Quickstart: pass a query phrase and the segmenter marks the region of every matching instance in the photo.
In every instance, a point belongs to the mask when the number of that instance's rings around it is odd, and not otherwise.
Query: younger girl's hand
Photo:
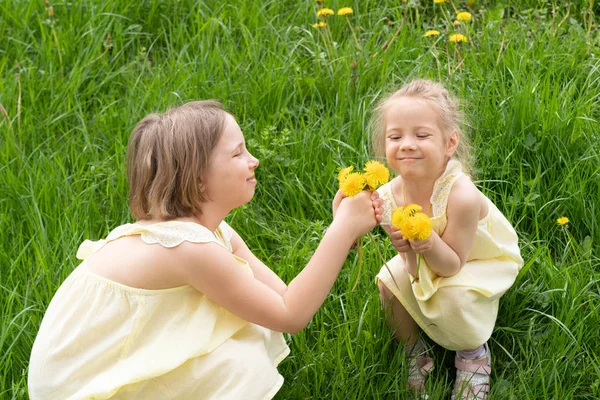
[[[434,240],[434,235],[433,231],[431,235],[428,239],[422,240],[410,240],[408,241],[413,251],[418,254],[422,254],[426,253],[432,249],[433,248]]]
[[[400,230],[393,226],[390,226],[390,229],[388,233],[391,240],[392,245],[397,251],[401,253],[405,253],[411,250],[411,246],[408,240],[404,238]]]

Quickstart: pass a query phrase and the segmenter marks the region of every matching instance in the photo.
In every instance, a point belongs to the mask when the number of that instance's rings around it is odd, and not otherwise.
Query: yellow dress
[[[479,220],[475,240],[464,267],[455,275],[450,277],[441,277],[430,270],[425,261],[421,259],[418,275],[418,279],[414,279],[407,271],[403,260],[399,254],[386,263],[390,270],[384,265],[377,276],[398,299],[425,333],[438,344],[449,350],[465,350],[474,349],[486,342],[490,338],[497,316],[499,299],[513,284],[523,263],[518,245],[518,239],[514,229],[497,207],[488,198],[489,212],[483,219]],[[463,176],[461,164],[455,160],[450,160],[445,171],[435,183],[431,199],[432,209],[432,227],[441,237],[446,227],[446,206],[452,185],[459,177]],[[391,225],[391,213],[397,207],[391,191],[391,184],[389,183],[377,190],[384,201],[383,219],[382,224]]]
[[[114,229],[106,239],[97,242],[85,241],[79,249],[77,257],[84,260],[63,283],[50,303],[33,346],[29,367],[28,386],[31,399],[210,399],[271,399],[280,388],[284,380],[275,367],[290,353],[282,334],[241,319],[222,308],[189,285],[161,290],[147,290],[128,287],[99,276],[87,269],[85,258],[108,242],[129,235],[139,235],[147,244],[158,243],[166,247],[173,247],[185,241],[196,243],[216,242],[230,250],[231,228],[223,221],[215,233],[196,223],[171,221],[147,226],[128,224]],[[236,257],[242,269],[251,276],[252,272],[247,262]]]

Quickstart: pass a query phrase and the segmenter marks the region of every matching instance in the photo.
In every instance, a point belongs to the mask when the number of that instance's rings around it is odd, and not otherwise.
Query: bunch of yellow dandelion
[[[312,26],[315,28],[323,28],[327,26],[327,23],[323,21],[319,21],[319,22],[313,24]]]
[[[379,186],[388,182],[390,174],[388,169],[382,164],[380,162],[371,160],[366,163],[364,169],[363,173],[357,172],[353,172],[354,167],[352,166],[341,169],[338,175],[339,186],[343,193],[348,197],[352,197],[364,190],[376,190]]]
[[[422,207],[416,204],[411,204],[405,207],[399,207],[392,212],[392,225],[399,229],[405,238],[411,240],[425,240],[431,236],[432,228],[431,220],[427,214],[421,212]]]
[[[409,240],[426,240],[431,236],[432,230],[432,224],[428,215],[421,212],[422,207],[416,204],[411,204],[404,207],[399,207],[392,212],[392,225],[401,231],[402,235]],[[418,275],[422,254],[417,254],[417,267],[415,279]]]
[[[435,36],[439,36],[440,34],[441,33],[437,30],[429,30],[423,35],[426,37]]]
[[[388,182],[390,175],[389,171],[382,163],[372,160],[365,163],[364,172],[354,172],[354,166],[345,167],[340,170],[338,174],[338,181],[340,190],[348,197],[352,197],[364,190],[375,191],[379,186]],[[362,237],[357,242],[359,260],[357,276],[356,280],[352,288],[352,292],[357,285],[360,277],[362,264]],[[375,240],[369,232],[370,241],[375,245]],[[384,262],[383,256],[379,254]]]

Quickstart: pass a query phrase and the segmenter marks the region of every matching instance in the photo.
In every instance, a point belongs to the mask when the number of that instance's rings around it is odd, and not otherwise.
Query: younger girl
[[[104,399],[108,398],[171,399],[271,399],[284,382],[276,367],[290,351],[281,332],[296,333],[305,327],[326,298],[355,239],[372,229],[381,219],[380,199],[376,193],[364,192],[348,200],[337,194],[334,205],[339,211],[308,265],[288,286],[252,253],[241,238],[224,220],[229,211],[252,200],[257,182],[254,172],[260,163],[246,149],[244,137],[235,119],[215,101],[198,101],[144,118],[135,128],[129,141],[127,174],[130,187],[130,209],[137,222],[117,227],[103,241],[82,243],[76,256],[84,260],[59,288],[47,310],[32,350],[29,371],[29,394],[32,399]]]
[[[382,225],[399,253],[382,267],[378,277],[382,301],[387,310],[388,323],[395,332],[395,338],[405,346],[411,364],[409,384],[414,390],[422,390],[425,376],[434,367],[418,336],[420,328],[435,342],[447,349],[456,351],[455,365],[457,369],[452,399],[486,399],[490,388],[491,358],[487,342],[491,335],[497,315],[499,299],[513,283],[523,263],[515,230],[494,204],[479,191],[465,173],[469,166],[466,137],[461,133],[459,112],[455,102],[441,85],[430,81],[416,80],[406,85],[381,102],[375,113],[373,139],[374,150],[380,155],[385,154],[388,165],[400,175],[378,190],[384,205]],[[395,207],[417,203],[432,219],[433,234],[424,241],[406,240],[398,229],[391,225],[391,215]]]

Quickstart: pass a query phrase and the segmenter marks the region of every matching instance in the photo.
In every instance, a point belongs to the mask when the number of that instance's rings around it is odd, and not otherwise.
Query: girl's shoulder
[[[482,217],[486,215],[488,206],[486,197],[475,185],[467,175],[462,175],[454,181],[448,197],[447,210],[447,214],[452,215],[463,215],[466,213],[477,212]]]

